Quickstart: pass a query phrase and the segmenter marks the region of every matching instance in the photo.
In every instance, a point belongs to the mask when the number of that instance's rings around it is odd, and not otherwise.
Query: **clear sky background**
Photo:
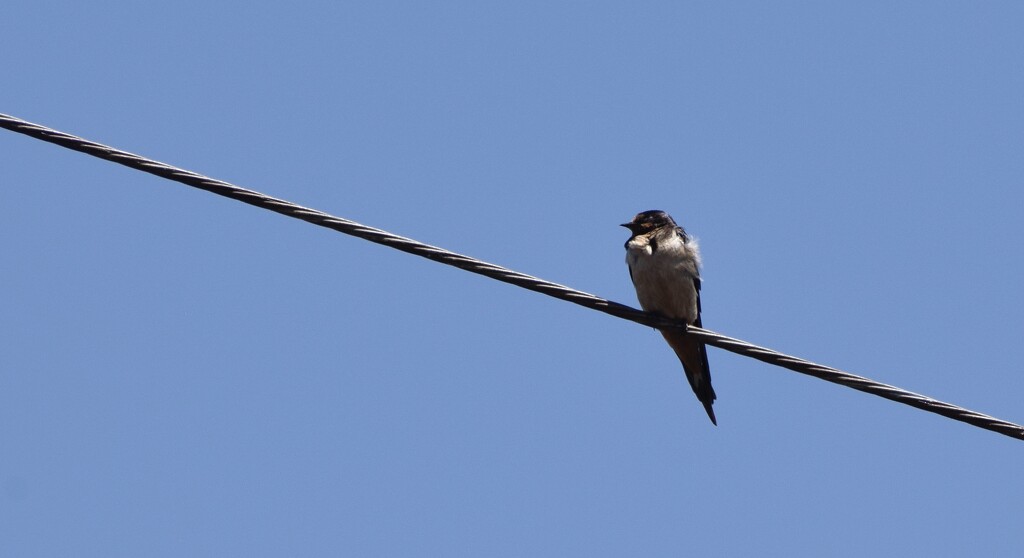
[[[0,133],[0,556],[84,556],[1010,556],[1022,552],[1024,443],[901,405],[710,348],[720,427],[711,426],[671,352],[656,331],[4,131]],[[622,223],[643,209],[666,209],[701,241],[705,256],[704,323],[708,328],[1014,421],[1024,421],[1024,251],[1024,4],[1017,2],[478,3],[474,2],[169,3],[16,1],[4,7],[0,111],[636,306],[624,260]]]

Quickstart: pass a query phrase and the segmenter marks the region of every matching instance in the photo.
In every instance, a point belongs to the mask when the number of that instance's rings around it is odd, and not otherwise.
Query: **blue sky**
[[[0,553],[6,556],[719,556],[1012,555],[1020,552],[1022,442],[711,348],[719,427],[710,426],[670,350],[653,330],[3,131],[0,136],[3,271],[0,282]],[[704,252],[704,323],[708,328],[1014,421],[1024,421],[1021,209],[1024,205],[1024,8],[1017,2],[548,3],[396,2],[273,4],[13,2],[0,46],[6,78],[0,100],[4,112],[632,305],[636,302],[623,259],[624,222],[641,209],[666,209],[701,241]]]

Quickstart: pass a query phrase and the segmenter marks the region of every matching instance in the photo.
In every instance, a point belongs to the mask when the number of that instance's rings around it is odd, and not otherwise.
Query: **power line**
[[[758,346],[708,330],[691,326],[574,289],[384,231],[250,190],[219,180],[97,143],[0,113],[0,127],[38,139],[278,213],[514,285],[645,325],[662,329],[681,329],[712,346],[924,410],[1024,441],[1024,426],[996,418],[839,370]]]

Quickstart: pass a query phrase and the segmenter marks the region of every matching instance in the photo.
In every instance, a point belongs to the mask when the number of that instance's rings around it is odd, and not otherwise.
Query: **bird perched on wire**
[[[660,314],[666,317],[683,320],[690,325],[701,327],[700,278],[699,270],[701,263],[697,242],[664,211],[650,210],[637,214],[631,222],[620,225],[629,229],[632,235],[625,244],[627,263],[640,305],[646,311]],[[712,386],[705,344],[681,331],[661,330],[663,336],[680,360],[690,385],[714,425],[718,425],[712,406],[717,396]]]

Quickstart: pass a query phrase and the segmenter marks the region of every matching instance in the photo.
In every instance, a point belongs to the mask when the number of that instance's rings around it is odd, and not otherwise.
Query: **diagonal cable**
[[[712,331],[691,326],[574,289],[384,231],[218,180],[0,113],[0,127],[35,138],[278,213],[514,285],[645,325],[662,329],[682,329],[709,345],[950,418],[1024,441],[1023,426],[869,379],[725,336]]]

